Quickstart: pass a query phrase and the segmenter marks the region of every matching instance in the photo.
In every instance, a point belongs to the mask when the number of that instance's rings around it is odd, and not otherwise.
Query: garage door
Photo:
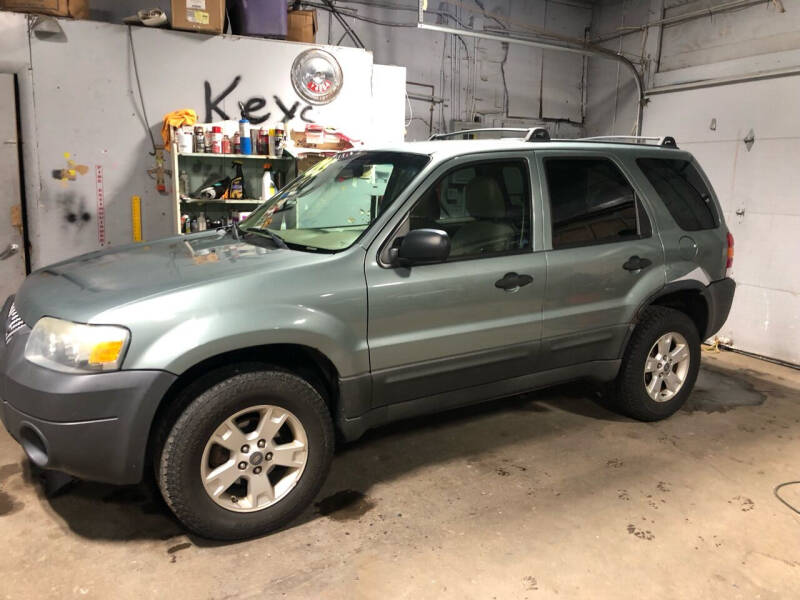
[[[800,111],[800,76],[787,77],[653,95],[644,111],[644,135],[674,135],[680,147],[693,153],[706,171],[720,198],[726,220],[735,238],[735,259],[732,273],[738,286],[730,317],[719,335],[730,338],[734,347],[800,365]],[[752,145],[744,142],[752,129],[754,137]]]

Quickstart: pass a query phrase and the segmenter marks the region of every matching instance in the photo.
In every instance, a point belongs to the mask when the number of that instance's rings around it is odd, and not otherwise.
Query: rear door
[[[647,297],[664,285],[665,276],[663,247],[659,238],[653,231],[649,208],[625,171],[625,166],[610,153],[587,151],[556,151],[537,151],[537,163],[542,182],[545,255],[547,263],[547,284],[543,305],[542,346],[543,368],[553,368],[595,360],[617,359],[636,310]]]
[[[534,218],[531,196],[532,153],[502,153],[458,157],[438,169],[407,204],[389,235],[379,237],[370,250],[366,266],[369,302],[368,333],[375,406],[397,403],[529,374],[536,370],[545,279],[545,257],[534,249],[541,236],[533,231],[540,221]],[[451,238],[451,256],[445,263],[398,268],[388,265],[386,250],[410,229],[444,229]],[[528,277],[520,287],[502,287],[509,273]],[[440,400],[433,410],[460,403],[456,400]]]

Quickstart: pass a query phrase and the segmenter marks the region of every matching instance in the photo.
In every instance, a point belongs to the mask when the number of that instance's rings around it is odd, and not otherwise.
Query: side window
[[[531,205],[527,162],[520,160],[502,160],[469,165],[455,169],[436,182],[422,197],[413,208],[409,216],[409,229],[433,228],[447,231],[451,241],[450,260],[481,257],[525,251],[531,249]]]
[[[652,232],[649,220],[629,182],[612,161],[602,158],[546,158],[544,163],[549,193],[553,248],[557,249],[612,242],[649,236]]]
[[[653,186],[674,219],[682,229],[689,231],[712,229],[718,226],[719,218],[709,190],[700,175],[690,161],[675,159],[653,158],[637,159],[637,164]]]

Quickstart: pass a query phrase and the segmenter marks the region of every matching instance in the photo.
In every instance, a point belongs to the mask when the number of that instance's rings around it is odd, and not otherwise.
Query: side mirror
[[[450,240],[448,235],[445,231],[434,229],[419,229],[410,231],[406,236],[395,241],[395,246],[390,251],[390,259],[393,266],[407,267],[415,265],[441,263],[446,260],[450,252]]]

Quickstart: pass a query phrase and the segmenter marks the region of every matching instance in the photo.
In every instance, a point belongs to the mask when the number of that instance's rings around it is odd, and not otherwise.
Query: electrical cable
[[[150,155],[155,157],[157,149],[156,143],[150,126],[145,107],[140,79],[138,69],[135,49],[132,36],[132,30],[130,25],[128,25],[128,36],[135,76],[141,107],[143,120],[143,125],[150,139],[153,151]]]
[[[773,491],[774,496],[782,503],[795,513],[800,514],[800,510],[792,505],[779,495],[778,491],[785,486],[794,485],[800,484],[800,481],[790,481],[779,484],[775,487]]]
[[[339,16],[346,17],[376,25],[388,27],[409,28],[417,29],[417,23],[400,22],[386,21],[357,14],[353,12],[345,12],[338,10]],[[332,14],[335,14],[327,5],[316,2],[301,0],[302,5],[324,10]],[[449,14],[435,11],[435,14],[451,19],[464,28],[469,29],[461,21]],[[461,36],[457,36],[463,44],[469,58],[469,53],[465,42]],[[358,2],[362,5],[373,6],[364,2]],[[341,0],[344,1],[354,1],[352,0]],[[346,30],[345,35],[349,35]]]
[[[321,0],[326,5],[333,16],[338,20],[340,24],[358,48],[365,49],[365,46],[357,34],[344,19],[340,12],[335,7],[332,0]]]

